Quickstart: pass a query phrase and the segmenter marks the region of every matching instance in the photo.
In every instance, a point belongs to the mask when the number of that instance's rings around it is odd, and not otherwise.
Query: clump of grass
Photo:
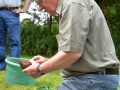
[[[57,88],[62,81],[62,79],[59,74],[59,71],[56,71],[45,75],[37,79],[35,85],[31,86],[16,85],[10,85],[6,83],[6,71],[0,71],[0,90],[35,90],[40,87],[45,87],[45,86],[55,89],[53,90],[57,90]]]

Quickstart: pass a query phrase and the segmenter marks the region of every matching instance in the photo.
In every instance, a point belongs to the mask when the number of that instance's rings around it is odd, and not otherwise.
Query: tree
[[[120,29],[119,31],[120,25],[120,0],[95,0],[98,4],[102,10],[104,14],[107,21],[108,25],[110,29],[111,34],[115,45],[117,55],[120,60]]]

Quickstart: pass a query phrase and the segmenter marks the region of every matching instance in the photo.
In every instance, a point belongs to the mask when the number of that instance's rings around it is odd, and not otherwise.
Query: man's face
[[[44,10],[43,9],[51,15],[55,15],[56,14],[56,10],[58,2],[58,0],[36,0],[36,2],[39,6],[40,10]]]

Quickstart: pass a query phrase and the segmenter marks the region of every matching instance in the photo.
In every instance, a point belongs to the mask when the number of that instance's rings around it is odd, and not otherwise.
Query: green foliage
[[[50,35],[48,32],[48,27],[47,25],[41,26],[43,25],[38,25],[34,24],[35,23],[30,20],[28,19],[25,20],[21,23],[21,40],[22,46],[21,44],[22,49],[22,53],[25,54],[36,55],[40,54],[41,55],[48,55],[50,56],[56,53],[57,51],[57,47],[58,47],[55,35],[58,32],[56,31],[56,33],[52,32],[56,30],[55,29],[58,30],[57,27],[57,25],[52,28],[53,30]]]
[[[107,0],[106,4],[107,4],[106,8],[106,12],[107,22],[109,26],[111,33],[115,46],[117,55],[120,60],[120,29],[119,31],[120,27],[120,0],[114,0],[110,1],[112,0]]]
[[[108,25],[110,29],[111,34],[115,45],[116,51],[116,53],[119,59],[120,59],[120,29],[119,31],[120,25],[120,0],[95,0],[101,8],[106,18]]]

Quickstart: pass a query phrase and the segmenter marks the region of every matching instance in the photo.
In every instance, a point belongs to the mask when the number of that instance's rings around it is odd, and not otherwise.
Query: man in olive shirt
[[[115,53],[115,50],[113,42],[111,37],[110,32],[103,14],[101,10],[94,0],[36,0],[37,4],[38,4],[40,9],[42,10],[43,9],[51,15],[59,15],[59,34],[56,36],[58,41],[58,50],[59,50],[57,54],[50,58],[46,58],[40,55],[33,57],[31,61],[32,65],[22,71],[28,73],[28,75],[34,78],[37,78],[47,73],[49,73],[57,70],[61,70],[61,75],[64,79],[65,78],[63,83],[58,87],[58,90],[100,90],[98,89],[107,90],[117,90],[118,84],[118,75],[119,61]]]

